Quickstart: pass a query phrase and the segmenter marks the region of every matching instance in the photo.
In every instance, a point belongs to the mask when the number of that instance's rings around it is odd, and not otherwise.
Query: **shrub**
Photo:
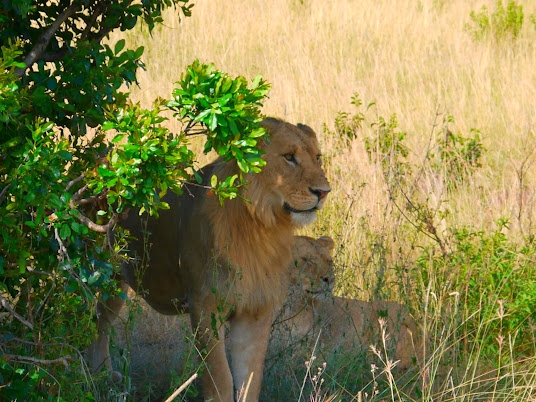
[[[235,159],[242,172],[258,172],[264,163],[255,145],[263,134],[260,109],[270,87],[259,77],[250,82],[243,77],[232,77],[209,64],[195,62],[188,67],[175,88],[172,100],[156,99],[148,109],[129,102],[128,86],[136,82],[136,70],[142,66],[143,48],[127,49],[124,39],[112,45],[102,44],[103,38],[115,29],[131,30],[141,18],[150,31],[162,21],[161,12],[172,5],[187,17],[191,7],[185,0],[154,0],[137,3],[117,1],[99,2],[74,1],[68,3],[25,0],[5,3],[0,18],[0,154],[0,323],[0,386],[2,398],[23,400],[84,400],[99,399],[98,387],[89,378],[81,352],[95,336],[96,295],[105,298],[121,293],[115,280],[126,244],[126,235],[117,225],[131,207],[156,216],[159,209],[169,207],[161,198],[167,190],[179,192],[184,181],[195,179],[194,154],[189,148],[189,135],[200,134],[206,137],[205,152],[213,150],[226,159]],[[236,196],[237,189],[244,181],[240,174],[219,182],[212,180],[214,191],[222,200]],[[172,113],[185,129],[175,133],[166,128],[166,121]]]
[[[471,11],[470,16],[471,22],[466,24],[465,28],[475,40],[479,41],[491,37],[498,41],[503,39],[510,38],[515,39],[519,36],[523,24],[524,16],[523,7],[512,0],[507,3],[506,8],[503,4],[501,0],[498,0],[495,12],[490,13],[487,7],[483,5],[479,12]]]

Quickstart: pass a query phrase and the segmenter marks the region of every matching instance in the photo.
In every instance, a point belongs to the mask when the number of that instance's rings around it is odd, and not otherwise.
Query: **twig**
[[[64,256],[66,256],[69,263],[71,266],[70,261],[71,263],[66,247],[65,247],[61,238],[59,234],[58,228],[54,228],[54,233],[56,241],[57,240],[59,247],[60,257],[62,262],[64,260]]]
[[[78,203],[78,200],[79,202],[81,195],[90,187],[87,185],[85,185],[79,189],[71,198],[71,202]],[[70,206],[73,207],[73,205]]]
[[[98,17],[103,14],[106,10],[107,6],[104,2],[99,2],[95,7],[95,8],[89,20],[86,25],[86,27],[82,33],[80,40],[84,41],[87,39],[90,32]]]
[[[310,375],[311,368],[313,364],[313,362],[316,358],[315,354],[322,331],[321,329],[320,329],[315,341],[309,362],[306,362],[306,373],[303,380],[302,385],[300,389],[300,393],[298,398],[298,402],[301,402],[303,394],[303,393],[307,379]]]
[[[28,356],[15,355],[9,354],[3,354],[9,360],[14,360],[23,362],[41,364],[45,365],[60,364],[58,363],[64,364],[67,369],[69,366],[68,361],[73,360],[73,356],[68,355],[64,356],[54,359],[41,359]]]
[[[254,372],[251,372],[249,376],[247,384],[246,383],[245,389],[242,385],[241,392],[238,398],[238,402],[245,402],[247,401],[247,397],[251,383],[253,378]]]
[[[5,195],[7,191],[11,185],[12,184],[7,184],[2,190],[0,193],[0,205],[1,205],[5,197]]]
[[[79,10],[79,5],[73,3],[61,13],[58,17],[44,32],[39,38],[36,44],[24,59],[25,67],[15,69],[15,75],[20,79],[24,74],[27,68],[32,65],[41,58],[50,41],[57,31],[65,21]]]
[[[107,224],[103,225],[97,224],[87,217],[80,213],[79,215],[76,215],[76,218],[85,225],[91,230],[100,233],[109,233],[110,229],[112,229],[121,220],[125,219],[124,214],[120,214],[114,213],[110,219]]]
[[[174,400],[179,394],[195,380],[198,376],[197,372],[196,374],[195,372],[191,377],[176,390],[174,391],[172,395],[165,400],[165,402],[170,402]]]
[[[23,317],[20,315],[12,308],[7,299],[0,294],[0,306],[7,310],[10,314],[22,323],[28,327],[33,330],[33,325]]]
[[[74,179],[69,182],[66,187],[66,191],[69,191],[72,186],[77,183],[81,181],[85,178],[85,174],[83,172],[81,175]],[[83,188],[85,187],[87,190],[87,186],[84,186]]]
[[[51,277],[53,276],[53,274],[49,272],[37,270],[35,269],[31,266],[27,266],[26,269],[29,272],[34,274],[43,275]]]
[[[187,124],[186,128],[183,131],[184,135],[187,136],[197,135],[206,134],[208,133],[208,130],[204,127],[203,123],[199,123],[194,120],[190,120]],[[195,131],[192,130],[199,124],[201,124],[203,128],[200,128]]]
[[[92,196],[85,198],[76,200],[76,204],[81,205],[94,204],[98,202],[102,197],[102,195],[97,195],[99,196]]]
[[[122,22],[122,20],[120,19],[114,24],[110,26],[104,27],[99,31],[93,35],[88,36],[89,40],[99,43],[112,31],[120,26]],[[122,5],[125,9],[129,7],[133,0],[128,0],[130,1],[124,1]],[[103,13],[107,12],[106,11],[105,9]]]

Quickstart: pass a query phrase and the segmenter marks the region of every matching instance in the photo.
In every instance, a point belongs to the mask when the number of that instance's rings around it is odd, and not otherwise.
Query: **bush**
[[[136,3],[117,1],[90,3],[83,1],[64,3],[25,0],[16,2],[6,1],[0,19],[1,37],[0,76],[0,302],[2,308],[0,338],[0,387],[3,398],[25,400],[84,400],[99,399],[99,389],[88,378],[81,352],[95,336],[96,295],[105,298],[121,293],[115,281],[126,243],[126,235],[118,225],[130,208],[140,208],[142,212],[157,215],[159,209],[169,207],[161,199],[167,190],[180,192],[182,183],[197,178],[194,165],[195,155],[189,148],[189,134],[206,135],[205,153],[214,150],[225,159],[235,159],[243,173],[258,172],[264,164],[255,145],[263,134],[260,109],[270,87],[259,76],[249,83],[244,77],[231,77],[209,64],[195,62],[187,68],[177,85],[171,100],[157,99],[148,110],[130,102],[125,88],[136,82],[136,70],[142,66],[143,47],[131,51],[122,39],[110,47],[101,40],[115,29],[130,30],[142,18],[149,31],[162,21],[161,12],[172,5],[188,17],[191,7],[186,0],[155,0]],[[222,200],[236,196],[237,188],[245,182],[240,174],[220,182],[212,181],[214,191]],[[173,133],[166,126],[167,116],[172,115],[183,124],[183,131]]]
[[[505,7],[501,0],[498,0],[495,12],[490,13],[487,7],[483,5],[479,12],[472,11],[470,14],[471,23],[466,24],[466,29],[475,40],[479,41],[491,37],[498,41],[507,38],[515,39],[519,36],[523,24],[524,16],[523,7],[512,0]]]

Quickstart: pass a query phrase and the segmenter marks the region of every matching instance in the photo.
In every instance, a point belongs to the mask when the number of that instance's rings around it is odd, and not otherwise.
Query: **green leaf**
[[[57,86],[57,82],[55,78],[54,77],[50,77],[47,81],[46,84],[47,90],[48,88],[51,92],[52,91],[56,90]]]
[[[110,170],[104,165],[100,165],[97,169],[97,172],[103,177],[114,177],[116,176],[115,172],[114,172]]]
[[[257,138],[262,136],[266,134],[266,132],[264,128],[260,127],[259,128],[252,130],[248,135],[249,138]]]
[[[125,136],[125,134],[120,134],[116,135],[112,140],[112,144],[113,142],[114,144],[119,142],[122,141]]]
[[[144,48],[145,47],[141,46],[137,48],[134,54],[134,58],[138,59],[143,55],[144,51]]]
[[[205,110],[204,110],[196,116],[195,121],[204,121],[204,118],[209,115],[212,111],[211,109],[207,109]]]
[[[215,131],[218,125],[218,123],[217,114],[213,113],[211,116],[209,127],[209,128],[211,131]]]
[[[61,152],[60,150],[57,154],[59,157],[65,160],[70,161],[72,160],[72,154],[70,152],[63,150]]]
[[[245,160],[243,159],[237,159],[237,162],[239,169],[245,173],[248,173],[249,171],[249,166]]]
[[[261,75],[257,75],[252,82],[252,88],[255,89],[258,87],[262,80],[262,76]]]
[[[69,226],[70,225],[64,224],[61,226],[60,233],[60,237],[63,239],[68,239],[71,235],[71,230]]]
[[[114,52],[116,55],[121,52],[121,49],[122,51],[126,43],[124,39],[120,39],[115,45],[114,50]]]
[[[116,127],[116,124],[112,122],[108,121],[107,121],[103,123],[101,127],[102,130],[105,131],[112,129]]]

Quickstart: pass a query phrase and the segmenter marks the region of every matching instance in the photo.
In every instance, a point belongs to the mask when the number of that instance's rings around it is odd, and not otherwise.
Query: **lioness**
[[[317,351],[328,356],[335,350],[354,353],[366,352],[371,345],[382,345],[382,333],[379,320],[384,319],[386,327],[386,344],[389,359],[398,361],[397,370],[404,371],[413,365],[416,359],[420,358],[420,349],[418,328],[405,305],[389,301],[374,301],[370,302],[333,296],[331,292],[334,279],[332,258],[331,254],[334,244],[332,239],[324,236],[317,239],[296,235],[293,250],[292,279],[291,294],[284,310],[278,320],[286,339],[294,341],[308,336],[313,344],[318,337]],[[385,351],[378,347],[385,360]]]
[[[181,197],[170,193],[164,197],[171,209],[161,212],[159,219],[141,218],[133,211],[123,224],[137,240],[129,245],[132,261],[125,262],[122,268],[124,280],[142,295],[153,308],[164,314],[179,314],[187,309],[201,349],[206,353],[206,366],[202,376],[204,400],[234,401],[233,383],[238,394],[247,384],[247,401],[258,400],[270,327],[288,292],[293,229],[312,223],[330,191],[329,183],[321,166],[319,145],[314,130],[302,124],[295,125],[270,117],[261,123],[269,135],[260,144],[266,164],[261,173],[248,175],[246,187],[242,189],[238,198],[226,201],[222,207],[217,197],[211,196],[207,188],[211,177],[215,174],[220,180],[240,172],[235,161],[226,162],[219,158],[202,169],[203,186],[187,185]],[[114,298],[101,305],[98,325],[99,336],[88,352],[94,371],[103,365],[111,370],[108,342],[108,328],[122,305],[121,298]],[[229,366],[223,342],[225,321],[230,325],[229,337],[232,372]],[[147,255],[147,269],[141,275],[137,268]],[[150,250],[145,250],[144,233],[149,233]]]

